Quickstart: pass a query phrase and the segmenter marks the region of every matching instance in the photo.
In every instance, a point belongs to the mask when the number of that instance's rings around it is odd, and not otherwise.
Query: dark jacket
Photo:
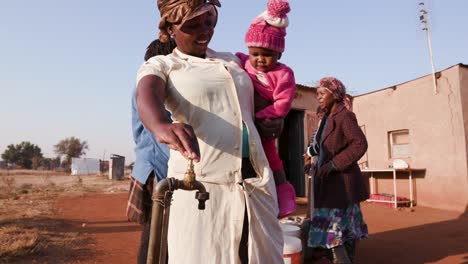
[[[334,112],[327,117],[327,124],[325,130],[321,139],[323,147],[319,150],[323,156],[323,165],[332,160],[337,169],[325,178],[320,179],[316,176],[314,181],[315,205],[316,208],[345,208],[350,205],[366,200],[369,196],[364,180],[357,162],[367,151],[367,141],[365,136],[358,124],[354,113],[346,109],[343,104],[338,104]]]

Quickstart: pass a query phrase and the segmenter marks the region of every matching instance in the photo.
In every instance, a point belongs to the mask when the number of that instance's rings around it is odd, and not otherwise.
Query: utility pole
[[[430,59],[431,64],[432,68],[433,82],[434,89],[434,93],[437,94],[437,84],[436,77],[435,64],[434,66],[432,47],[431,43],[430,30],[428,18],[428,12],[425,7],[424,2],[420,2],[422,3],[419,3],[420,9],[420,21],[424,26],[422,30],[426,31],[426,35],[428,44]]]

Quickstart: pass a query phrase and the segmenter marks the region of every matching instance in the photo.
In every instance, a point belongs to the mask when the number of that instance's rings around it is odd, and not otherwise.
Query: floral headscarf
[[[339,80],[333,77],[325,77],[319,80],[318,87],[322,87],[329,91],[332,95],[333,96],[337,103],[343,103],[346,108],[351,111],[351,104],[350,100],[347,96],[346,93],[346,89],[342,82]]]
[[[161,18],[160,17],[159,27],[160,31],[159,36],[160,41],[164,43],[168,41],[170,37],[167,31],[167,27],[172,24],[180,24],[189,18],[192,18],[214,9],[217,15],[216,8],[213,6],[221,7],[220,1],[216,0],[158,0],[157,3]]]

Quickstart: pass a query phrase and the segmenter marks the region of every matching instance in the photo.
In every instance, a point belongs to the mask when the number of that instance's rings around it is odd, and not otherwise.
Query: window
[[[368,153],[366,150],[366,153],[362,156],[358,162],[358,164],[361,169],[365,169],[369,167],[368,157]],[[366,137],[367,137],[366,132],[366,126],[364,125],[360,125],[360,127]]]
[[[400,130],[396,131],[392,131],[388,132],[389,151],[389,155],[391,159],[400,158],[409,158],[411,155],[411,148],[410,143],[409,130]]]

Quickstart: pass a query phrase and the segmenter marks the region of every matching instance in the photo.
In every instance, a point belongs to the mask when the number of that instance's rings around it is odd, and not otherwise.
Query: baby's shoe
[[[278,199],[279,213],[279,218],[282,218],[292,213],[296,210],[297,205],[296,204],[296,196],[294,187],[287,181],[286,182],[280,185],[276,186],[277,195]]]

